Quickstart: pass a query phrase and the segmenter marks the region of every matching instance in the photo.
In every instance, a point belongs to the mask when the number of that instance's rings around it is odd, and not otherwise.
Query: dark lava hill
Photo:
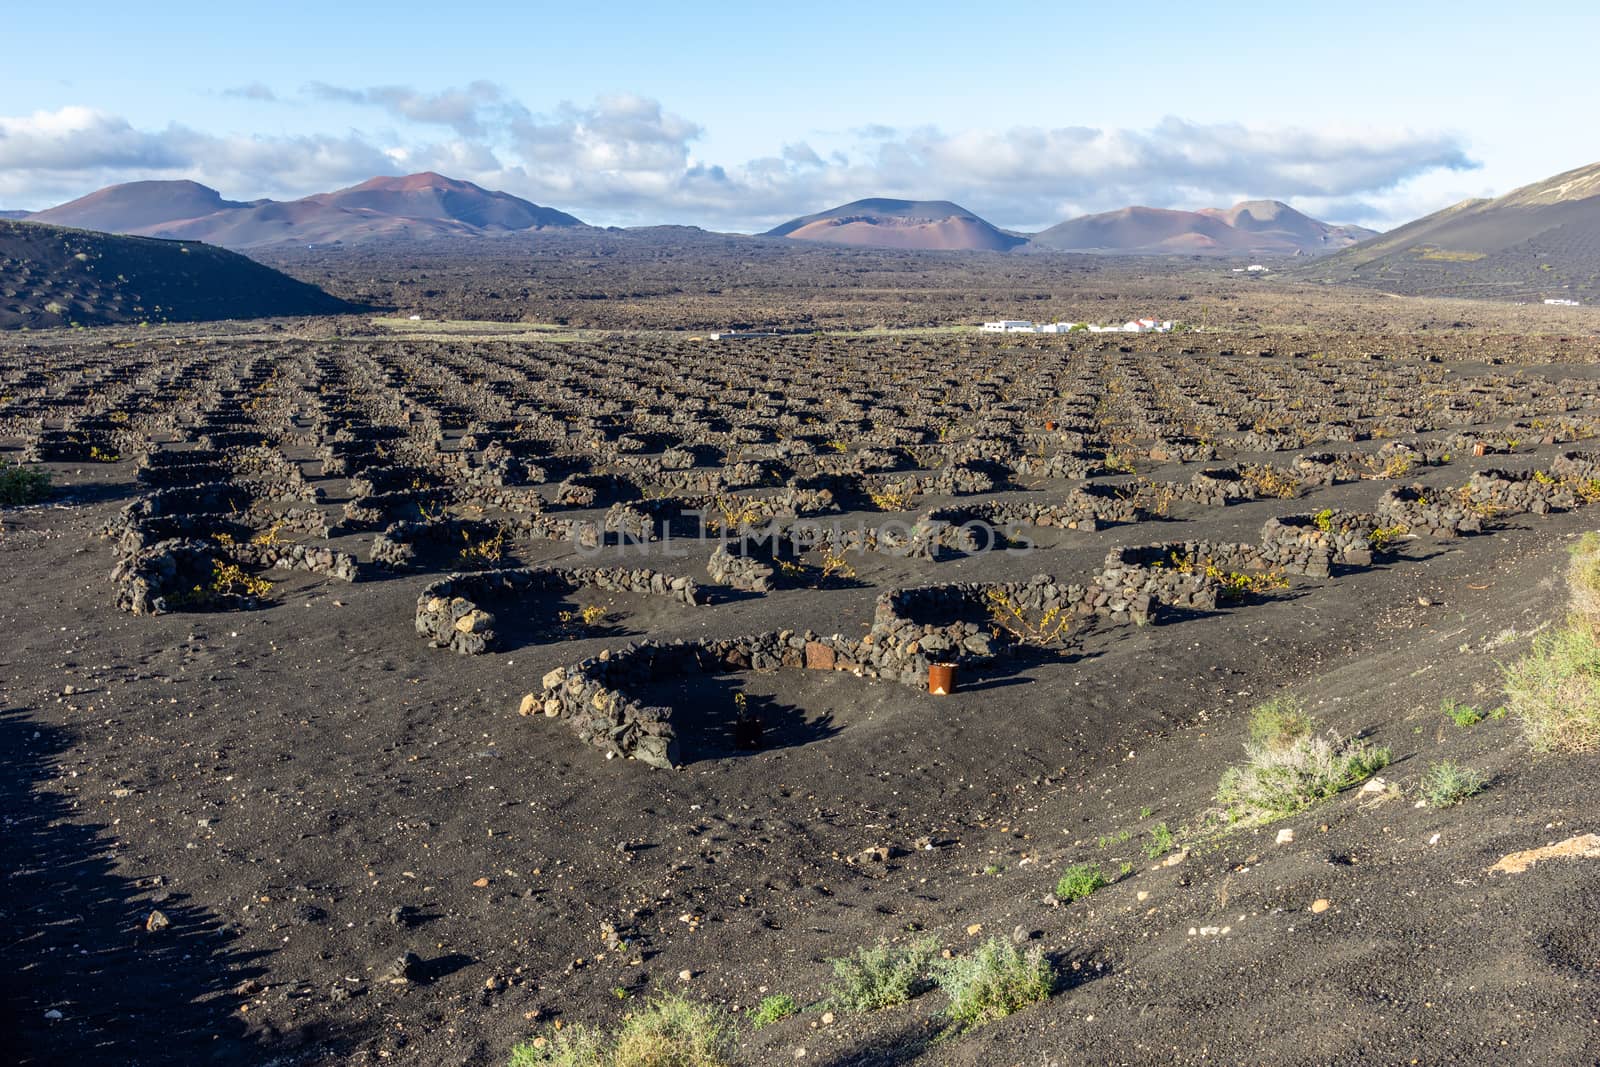
[[[152,322],[190,322],[236,318],[335,314],[354,309],[352,305],[233,252],[202,244],[123,236],[21,221],[0,220],[0,329]]]
[[[1320,279],[1364,285],[1402,294],[1468,296],[1524,300],[1559,299],[1600,300],[1600,166],[1597,162],[1521,188],[1499,198],[1466,200],[1362,243],[1317,263],[1311,275]]]

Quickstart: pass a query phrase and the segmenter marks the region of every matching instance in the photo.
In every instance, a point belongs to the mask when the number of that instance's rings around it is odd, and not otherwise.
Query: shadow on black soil
[[[752,755],[762,752],[810,744],[835,736],[843,729],[830,712],[812,712],[767,695],[745,694],[740,674],[698,675],[663,682],[629,692],[646,703],[671,706],[683,763],[689,763]]]
[[[319,1029],[270,1036],[250,1032],[235,1009],[243,998],[228,992],[266,973],[258,953],[238,952],[214,915],[152,879],[134,881],[117,874],[105,826],[73,822],[75,804],[42,786],[56,777],[53,760],[73,745],[67,731],[29,721],[19,709],[0,711],[0,756],[8,770],[0,782],[0,802],[5,812],[5,834],[0,840],[0,869],[4,869],[3,918],[7,934],[0,946],[0,1028],[10,1064],[94,1063],[143,1064],[251,1063],[265,1059],[276,1050],[326,1042],[333,1036]],[[146,927],[156,909],[171,925],[154,933]]]

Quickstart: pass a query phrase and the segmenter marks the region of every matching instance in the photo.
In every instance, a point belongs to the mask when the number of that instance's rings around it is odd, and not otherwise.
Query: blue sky
[[[237,199],[301,196],[387,173],[433,169],[520,194],[599,223],[681,222],[748,230],[868,194],[954,199],[1005,227],[1037,228],[1079,213],[1137,203],[1177,207],[1221,205],[1243,197],[1277,197],[1327,219],[1389,226],[1467,196],[1490,195],[1600,158],[1600,146],[1586,137],[1600,5],[1555,2],[1522,17],[1485,2],[1300,5],[1295,3],[951,4],[454,4],[283,3],[240,14],[227,5],[198,3],[22,5],[4,15],[6,61],[0,65],[0,207],[38,208],[131,178],[194,177]]]

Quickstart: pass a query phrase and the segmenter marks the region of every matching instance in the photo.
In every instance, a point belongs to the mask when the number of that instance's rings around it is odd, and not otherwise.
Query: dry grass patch
[[[1299,812],[1369,778],[1390,762],[1390,751],[1357,738],[1345,738],[1331,732],[1323,736],[1313,736],[1315,722],[1299,703],[1282,697],[1257,707],[1252,714],[1244,764],[1227,769],[1218,784],[1216,816],[1228,826],[1261,824]]]
[[[1566,575],[1572,614],[1566,626],[1536,638],[1531,652],[1504,670],[1507,711],[1520,722],[1525,737],[1534,751],[1575,753],[1600,750],[1600,534],[1590,532],[1573,547]]]
[[[612,1036],[581,1025],[551,1030],[513,1048],[509,1067],[731,1067],[735,1047],[734,1028],[727,1014],[714,1006],[693,1002],[678,996],[664,996],[650,1001],[642,1010],[628,1016]]]
[[[1530,747],[1539,752],[1586,752],[1600,749],[1600,645],[1587,627],[1571,626],[1536,637],[1532,651],[1505,671],[1506,708],[1519,722]]]

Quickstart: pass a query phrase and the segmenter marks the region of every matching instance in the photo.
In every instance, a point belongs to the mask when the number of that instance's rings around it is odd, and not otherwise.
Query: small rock
[[[834,1012],[828,1011],[821,1016],[821,1021],[824,1026],[832,1025],[835,1020]]]
[[[1275,843],[1280,845],[1294,842],[1294,830],[1291,828],[1283,828],[1278,832]]]
[[[381,975],[379,980],[394,985],[403,985],[419,981],[422,969],[422,960],[414,952],[409,951],[395,958]]]
[[[678,977],[680,981],[687,982],[691,981],[694,976],[693,972],[689,969],[684,969],[679,972]]]
[[[980,934],[983,930],[983,926],[980,922],[969,925],[966,929],[966,934],[970,937],[974,937]]]
[[[1330,901],[1324,898],[1319,898],[1310,904],[1310,909],[1312,913],[1319,914],[1328,910],[1331,906]]]
[[[161,932],[171,927],[171,920],[161,910],[151,910],[145,924],[145,929],[150,932]]]
[[[63,1013],[56,1009],[49,1009],[44,1014],[44,1019],[52,1021],[58,1021],[64,1018]]]

